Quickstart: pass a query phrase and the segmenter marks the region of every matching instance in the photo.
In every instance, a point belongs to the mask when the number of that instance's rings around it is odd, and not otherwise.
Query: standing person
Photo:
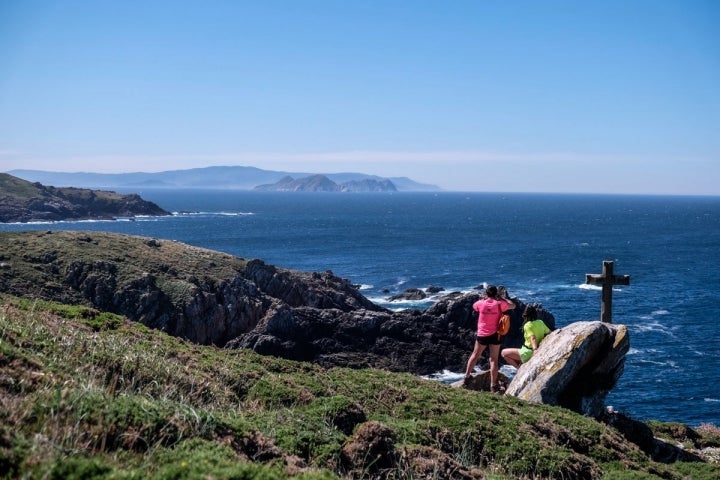
[[[491,391],[495,392],[499,391],[498,384],[498,367],[501,339],[497,332],[499,319],[504,311],[515,309],[515,305],[510,299],[498,297],[498,288],[493,285],[488,285],[485,290],[486,298],[479,300],[473,304],[473,309],[478,312],[478,321],[477,334],[474,349],[468,361],[465,374],[464,383],[469,380],[476,364],[486,347],[489,347],[490,367]]]
[[[524,311],[523,316],[524,321],[523,325],[524,343],[521,348],[511,348],[503,349],[502,354],[507,363],[517,368],[522,364],[529,360],[544,338],[550,331],[549,327],[540,319],[537,319],[537,309],[533,306],[527,305]]]

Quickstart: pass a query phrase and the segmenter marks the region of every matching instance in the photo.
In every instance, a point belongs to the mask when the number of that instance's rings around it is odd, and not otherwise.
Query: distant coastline
[[[387,178],[363,173],[352,172],[342,173],[326,173],[271,171],[248,166],[210,166],[210,167],[149,173],[145,172],[119,173],[59,172],[36,170],[13,170],[6,173],[31,182],[37,182],[58,187],[73,187],[98,189],[119,188],[125,189],[152,188],[200,188],[253,190],[260,186],[275,184],[289,177],[299,179],[321,175],[337,185],[351,185],[350,190],[358,191],[364,187],[366,191],[387,191],[388,186],[384,189],[375,187],[390,182],[397,191],[428,192],[438,192],[443,191],[439,186],[417,182],[407,177],[391,177]]]
[[[121,194],[111,191],[72,187],[62,188],[44,185],[39,182],[31,182],[9,174],[0,173],[0,223],[26,223],[44,221],[85,220],[103,220],[119,218],[132,218],[138,216],[165,216],[171,214],[156,204],[145,200],[136,194]]]

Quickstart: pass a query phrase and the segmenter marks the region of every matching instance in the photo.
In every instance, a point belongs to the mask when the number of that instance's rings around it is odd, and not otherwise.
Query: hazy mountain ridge
[[[32,182],[38,182],[48,185],[93,188],[127,188],[144,187],[167,188],[217,188],[251,190],[260,185],[274,184],[286,177],[300,178],[318,175],[318,173],[277,171],[265,170],[248,166],[213,166],[209,167],[158,172],[106,173],[78,172],[57,172],[37,170],[12,170],[7,173]],[[347,172],[343,173],[323,173],[325,177],[338,184],[361,180],[391,181],[399,191],[440,191],[439,186],[419,183],[407,177],[395,177],[387,178],[356,172]]]

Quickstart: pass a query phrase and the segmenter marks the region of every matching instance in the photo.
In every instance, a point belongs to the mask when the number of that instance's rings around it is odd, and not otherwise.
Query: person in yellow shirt
[[[542,320],[537,319],[537,311],[535,307],[528,305],[524,309],[523,317],[524,321],[523,325],[524,343],[521,348],[507,348],[502,350],[502,356],[507,363],[518,369],[522,363],[527,362],[532,356],[534,352],[545,337],[551,331]]]

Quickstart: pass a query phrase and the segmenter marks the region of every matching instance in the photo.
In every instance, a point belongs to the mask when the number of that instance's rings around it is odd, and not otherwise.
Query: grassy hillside
[[[8,174],[0,173],[0,196],[10,196],[27,200],[42,195],[40,189],[34,184]]]
[[[260,356],[248,351],[226,350],[187,343],[114,315],[90,309],[2,295],[0,305],[0,478],[287,478],[518,478],[707,479],[720,477],[720,467],[705,462],[658,464],[607,425],[559,408],[526,404],[513,398],[453,388],[405,374],[394,374],[376,370],[322,369],[313,365]],[[657,424],[653,426],[658,435],[685,435],[671,440],[691,447],[720,444],[717,428],[698,431]]]
[[[66,296],[72,294],[60,283],[69,265],[79,263],[111,262],[117,270],[117,283],[122,285],[149,274],[157,278],[158,284],[169,287],[168,291],[178,294],[187,289],[192,276],[214,282],[233,278],[247,264],[246,260],[223,253],[166,240],[162,241],[141,237],[100,232],[43,231],[39,232],[0,232],[0,261],[4,261],[10,267],[0,272],[0,283],[3,291],[22,294],[31,293],[46,297],[55,297],[54,292],[63,291]],[[73,300],[82,301],[81,296],[75,295]]]

